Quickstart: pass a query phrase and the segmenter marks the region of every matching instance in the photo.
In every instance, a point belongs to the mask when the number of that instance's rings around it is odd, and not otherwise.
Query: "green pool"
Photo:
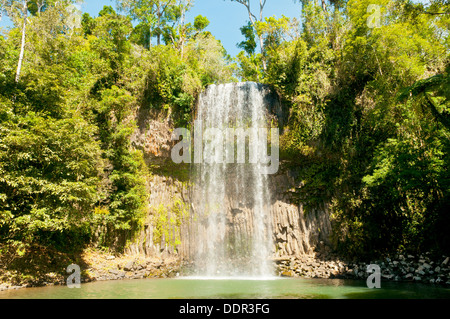
[[[0,299],[122,299],[242,299],[430,299],[450,298],[450,288],[446,287],[409,283],[382,282],[382,289],[368,289],[364,281],[324,279],[303,279],[281,278],[261,280],[241,279],[232,279],[178,278],[176,279],[150,279],[94,282],[81,285],[79,289],[70,289],[65,286],[57,286],[38,288],[32,288],[0,292]]]

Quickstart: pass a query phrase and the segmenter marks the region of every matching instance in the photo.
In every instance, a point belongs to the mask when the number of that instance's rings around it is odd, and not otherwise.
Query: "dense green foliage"
[[[261,55],[256,55],[252,44],[254,38],[245,26],[242,31],[247,40],[239,46],[245,50],[238,57],[243,78],[257,80],[273,85],[290,107],[290,120],[282,140],[283,157],[290,162],[290,167],[300,170],[302,189],[297,193],[299,200],[309,205],[331,204],[333,223],[333,243],[340,252],[355,256],[371,256],[405,250],[413,252],[428,250],[448,253],[450,248],[449,165],[449,83],[449,28],[450,18],[448,1],[433,1],[428,7],[408,1],[371,0],[347,1],[303,1],[303,24],[299,35],[287,19],[267,18],[252,31],[264,38],[265,48]],[[379,5],[380,17],[369,6]],[[261,62],[262,58],[267,62],[266,72]]]
[[[448,1],[432,1],[427,5],[407,0],[300,1],[301,19],[263,17],[263,6],[259,18],[249,10],[250,21],[241,28],[243,40],[237,44],[243,51],[236,56],[234,65],[218,40],[205,30],[210,21],[199,15],[193,23],[185,23],[185,15],[191,1],[143,0],[118,0],[118,13],[111,7],[104,7],[96,18],[86,14],[76,20],[70,7],[71,1],[29,1],[24,11],[18,1],[5,1],[1,10],[12,17],[15,27],[0,35],[0,249],[11,248],[21,254],[32,243],[68,248],[85,244],[94,239],[109,246],[120,231],[127,239],[140,227],[146,212],[147,177],[151,172],[141,150],[132,147],[131,141],[136,128],[136,115],[142,108],[164,114],[177,127],[189,125],[197,96],[207,84],[243,80],[263,82],[275,88],[291,112],[282,139],[282,157],[288,167],[298,170],[302,187],[297,198],[308,206],[330,204],[333,222],[333,243],[340,252],[355,256],[383,254],[400,250],[450,252],[449,166],[450,92],[449,36],[450,10]],[[166,210],[160,209],[158,215],[157,236],[163,236],[167,225],[178,226],[179,220],[167,221]],[[377,15],[373,5],[379,5],[381,16]],[[236,1],[245,5],[250,1]]]
[[[232,69],[222,46],[210,33],[203,31],[209,22],[206,17],[198,16],[193,23],[185,24],[181,17],[180,8],[175,6],[168,8],[161,21],[144,20],[153,26],[152,38],[157,37],[160,44],[149,47],[150,36],[143,34],[142,23],[133,27],[132,18],[140,18],[144,11],[126,11],[128,15],[120,15],[111,7],[104,7],[96,18],[84,13],[77,26],[69,9],[70,1],[48,2],[38,12],[35,1],[27,3],[29,10],[24,57],[20,79],[17,83],[15,77],[22,36],[22,15],[14,16],[16,26],[0,36],[0,251],[7,249],[23,253],[30,244],[48,245],[66,250],[83,246],[93,240],[102,245],[109,245],[115,242],[115,235],[130,238],[140,227],[147,210],[147,177],[151,172],[144,160],[143,151],[132,147],[131,138],[136,129],[136,115],[139,109],[149,109],[164,113],[177,125],[188,125],[196,96],[207,84],[231,81]],[[6,12],[20,12],[9,6]]]

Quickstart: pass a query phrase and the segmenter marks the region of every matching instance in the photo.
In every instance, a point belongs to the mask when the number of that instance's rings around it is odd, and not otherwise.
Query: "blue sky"
[[[227,0],[195,0],[194,6],[188,16],[192,20],[199,14],[206,16],[210,21],[210,25],[207,29],[218,39],[222,41],[222,43],[229,54],[233,56],[241,51],[235,45],[244,39],[239,29],[249,21],[247,9],[241,4]],[[288,17],[295,17],[299,18],[301,14],[301,5],[291,0],[267,0],[264,16],[273,16],[280,17],[284,15]],[[252,0],[254,11],[259,13],[259,1]]]
[[[197,15],[201,15],[205,16],[209,19],[210,24],[207,30],[211,32],[216,38],[220,40],[229,54],[234,56],[241,50],[236,47],[237,43],[241,42],[243,38],[240,32],[240,27],[247,23],[248,19],[248,14],[246,8],[241,4],[227,0],[194,0],[194,6],[187,15],[187,21],[192,23]],[[271,16],[281,17],[283,14],[288,17],[295,17],[299,18],[301,13],[301,5],[291,0],[268,0],[264,12],[264,17]],[[104,5],[109,5],[116,6],[116,0],[85,0],[82,6],[82,11],[87,12],[93,16],[97,16]],[[259,1],[252,0],[254,11],[259,13]],[[8,19],[4,17],[0,24],[3,27],[10,25]]]

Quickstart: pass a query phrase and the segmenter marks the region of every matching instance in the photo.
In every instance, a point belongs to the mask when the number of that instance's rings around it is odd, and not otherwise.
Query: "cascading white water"
[[[193,211],[197,234],[195,243],[196,253],[194,257],[196,262],[197,274],[208,277],[241,276],[258,278],[271,276],[273,272],[270,260],[272,253],[272,234],[269,216],[270,210],[270,195],[267,175],[262,174],[263,168],[261,161],[251,161],[252,154],[257,157],[267,148],[267,140],[258,137],[262,129],[268,129],[268,109],[264,102],[261,85],[252,82],[210,85],[200,97],[196,122],[194,129],[196,133],[200,132],[204,133],[202,145],[203,160],[194,165],[194,174]],[[245,145],[245,163],[238,163],[239,149],[242,145],[231,145],[237,143],[243,143],[239,139],[227,140],[224,134],[229,128],[245,130],[248,135]]]

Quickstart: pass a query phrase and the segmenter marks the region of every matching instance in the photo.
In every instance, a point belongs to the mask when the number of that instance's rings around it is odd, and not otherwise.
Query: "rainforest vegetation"
[[[200,15],[192,22],[187,22],[186,13],[195,4],[191,1],[159,0],[120,0],[113,6],[105,6],[96,16],[80,15],[71,0],[1,0],[1,17],[7,16],[15,23],[12,28],[2,30],[0,37],[0,254],[24,254],[35,246],[50,246],[63,251],[84,247],[95,241],[98,245],[108,246],[111,234],[124,233],[129,239],[142,225],[147,202],[146,177],[153,172],[145,162],[143,151],[132,147],[130,139],[136,128],[136,113],[143,108],[165,116],[176,127],[190,126],[197,96],[209,84],[239,81],[253,81],[268,84],[278,93],[288,110],[289,119],[280,138],[283,167],[299,169],[302,186],[297,199],[310,205],[330,204],[333,224],[332,241],[336,250],[348,256],[380,255],[401,250],[415,252],[425,251],[450,252],[450,158],[450,80],[449,47],[450,5],[448,1],[370,0],[298,1],[298,18],[265,17],[264,6],[248,6],[249,0],[226,1],[237,10],[246,10],[249,20],[241,27],[242,39],[235,39],[241,51],[235,58],[228,55],[220,41],[207,31],[208,17]]]

